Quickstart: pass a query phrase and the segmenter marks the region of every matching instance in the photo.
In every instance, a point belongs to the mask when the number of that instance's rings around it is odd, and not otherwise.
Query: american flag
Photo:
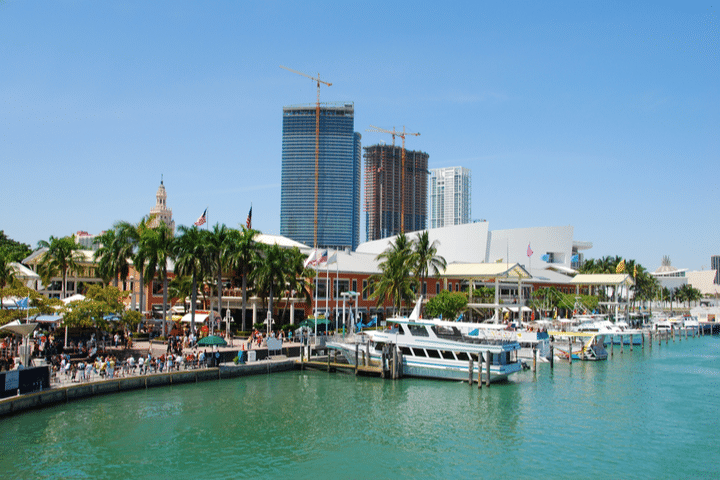
[[[251,229],[252,227],[252,205],[251,207],[247,217],[246,224],[247,229]]]
[[[323,250],[316,262],[316,264],[320,264],[325,263],[328,261],[328,250]]]
[[[201,226],[206,223],[206,219],[207,207],[203,213],[194,224],[196,226]]]

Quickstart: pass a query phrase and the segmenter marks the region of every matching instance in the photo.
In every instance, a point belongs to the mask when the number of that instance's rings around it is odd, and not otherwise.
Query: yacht
[[[388,328],[381,330],[370,330],[363,332],[367,337],[368,345],[364,345],[359,350],[369,353],[369,364],[380,365],[382,353],[386,346],[395,347],[402,353],[402,373],[407,376],[438,379],[465,380],[469,374],[469,361],[473,360],[474,378],[478,378],[479,364],[482,359],[482,374],[486,375],[486,362],[489,354],[490,362],[490,382],[504,381],[510,374],[520,371],[522,366],[517,354],[521,348],[515,332],[482,328],[483,324],[418,318],[422,297],[409,317],[396,317],[387,319]],[[355,365],[357,344],[341,341],[328,341],[327,347],[341,352],[350,365]],[[478,330],[477,335],[469,335],[474,329]]]

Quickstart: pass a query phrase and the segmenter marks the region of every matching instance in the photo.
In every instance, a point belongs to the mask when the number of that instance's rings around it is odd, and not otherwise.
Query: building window
[[[367,300],[368,296],[368,288],[367,280],[363,280],[363,284],[362,282],[363,287],[362,294],[362,298],[363,300]]]
[[[422,287],[422,293],[423,295],[427,295],[427,282],[423,282]]]
[[[352,291],[357,292],[357,279],[353,279],[352,282]]]
[[[439,294],[441,290],[441,286],[440,282],[436,282],[436,294]]]
[[[345,279],[336,279],[334,282],[334,297],[337,301],[342,298],[341,295],[349,290],[349,280]]]
[[[162,281],[153,281],[152,284],[152,294],[155,295],[161,295],[163,291],[163,285]]]

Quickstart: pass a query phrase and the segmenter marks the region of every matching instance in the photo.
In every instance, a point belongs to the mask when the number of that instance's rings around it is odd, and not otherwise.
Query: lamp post
[[[360,293],[352,291],[342,292],[341,296],[343,297],[343,330],[345,327],[345,323],[346,319],[345,314],[345,301],[346,299],[355,301],[355,319],[357,319],[358,311],[358,303],[357,298]],[[344,335],[344,329],[343,332]],[[336,329],[337,331],[337,326]]]

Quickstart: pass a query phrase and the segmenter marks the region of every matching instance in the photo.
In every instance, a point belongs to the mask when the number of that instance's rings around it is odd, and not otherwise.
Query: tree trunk
[[[194,267],[193,269],[192,282],[191,303],[192,301],[191,310],[191,320],[190,329],[193,334],[195,330],[195,317],[197,294],[197,277]]]
[[[243,268],[242,287],[242,330],[246,332],[246,322],[245,318],[246,312],[246,304],[247,274],[246,267]]]
[[[165,267],[163,270],[163,310],[162,327],[163,337],[167,337],[166,333],[166,325],[167,307],[168,285],[167,271]]]

